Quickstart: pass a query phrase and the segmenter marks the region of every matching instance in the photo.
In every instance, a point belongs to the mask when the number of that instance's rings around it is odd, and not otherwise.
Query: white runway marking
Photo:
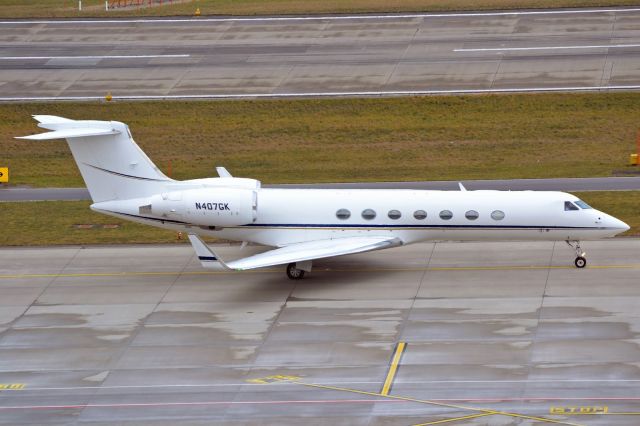
[[[214,18],[166,18],[150,19],[146,18],[140,19],[93,19],[81,20],[77,19],[65,20],[27,20],[23,21],[17,20],[12,21],[8,20],[0,21],[0,25],[60,24],[126,24],[149,23],[167,24],[176,23],[194,23],[239,22],[273,22],[288,21],[365,20],[430,18],[483,17],[518,16],[539,15],[537,16],[554,15],[587,14],[620,13],[640,12],[640,8],[607,8],[609,9],[545,10],[517,11],[491,12],[427,13],[370,15],[365,14],[359,15],[317,16],[287,16],[265,17],[236,17]]]
[[[582,49],[616,48],[635,47],[640,47],[640,44],[619,44],[615,45],[586,45],[564,46],[552,46],[530,47],[516,47],[510,48],[506,47],[500,48],[468,48],[454,49],[453,52],[491,52],[514,51],[525,51],[548,50],[559,50]]]
[[[171,54],[169,55],[107,55],[85,56],[0,56],[0,60],[39,60],[62,59],[138,59],[161,58],[184,58],[192,56],[188,54]]]
[[[394,91],[365,91],[343,92],[314,92],[292,93],[259,93],[237,94],[212,94],[190,95],[131,95],[113,96],[113,100],[177,100],[200,99],[241,99],[264,98],[299,98],[308,97],[312,98],[333,97],[374,97],[397,96],[435,95],[458,94],[516,93],[555,92],[567,92],[625,90],[640,90],[640,85],[617,85],[615,86],[592,86],[521,88],[467,89],[432,90]],[[54,96],[52,97],[0,97],[0,102],[41,101],[102,101],[105,96]]]

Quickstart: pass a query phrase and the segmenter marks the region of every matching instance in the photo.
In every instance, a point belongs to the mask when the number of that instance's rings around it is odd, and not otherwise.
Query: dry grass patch
[[[640,93],[612,93],[608,94],[558,94],[422,97],[409,98],[173,102],[0,104],[0,139],[3,155],[0,166],[10,166],[12,183],[46,187],[84,186],[65,141],[34,142],[14,140],[14,136],[38,133],[32,114],[53,114],[78,119],[119,120],[129,124],[136,140],[161,169],[166,170],[171,161],[174,178],[182,179],[212,176],[216,165],[224,165],[235,175],[259,179],[266,183],[527,178],[609,176],[616,170],[628,170],[628,155],[634,151],[640,113]]]

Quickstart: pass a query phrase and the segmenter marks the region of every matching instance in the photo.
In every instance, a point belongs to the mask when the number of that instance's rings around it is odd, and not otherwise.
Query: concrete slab
[[[299,424],[301,419],[316,424],[416,424],[470,415],[468,410],[431,404],[429,400],[549,418],[549,406],[607,406],[610,412],[632,412],[640,392],[640,316],[635,283],[640,265],[638,238],[583,243],[591,263],[583,271],[573,268],[571,249],[552,243],[447,243],[411,245],[391,250],[318,261],[305,281],[288,281],[281,267],[244,274],[203,272],[188,246],[125,246],[113,248],[37,248],[26,250],[23,258],[12,249],[0,249],[0,269],[20,273],[0,281],[0,384],[16,388],[0,390],[0,424]],[[380,392],[399,341],[406,343],[390,394],[427,401],[408,402],[371,394]],[[512,425],[513,417],[497,415],[467,421]],[[611,416],[580,417],[581,424],[610,425]],[[239,255],[238,247],[220,246],[220,251],[229,259]],[[636,417],[617,414],[616,424],[635,425]],[[576,423],[574,417],[566,415],[552,418]]]

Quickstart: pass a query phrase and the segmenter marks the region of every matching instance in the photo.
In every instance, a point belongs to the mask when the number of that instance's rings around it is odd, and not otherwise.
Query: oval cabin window
[[[439,217],[444,220],[449,220],[453,217],[453,213],[451,211],[447,210],[444,210],[440,212]]]
[[[427,213],[423,210],[418,210],[414,212],[413,217],[418,220],[423,220],[427,217]]]
[[[465,213],[465,217],[469,220],[474,220],[478,219],[479,215],[480,214],[476,211],[474,210],[470,210]]]
[[[491,215],[492,219],[496,220],[500,220],[504,219],[505,215],[504,211],[496,210],[491,213]]]
[[[401,216],[401,212],[397,210],[390,210],[388,213],[388,217],[391,219],[396,220],[400,218]]]
[[[371,220],[375,218],[376,217],[376,213],[374,210],[370,209],[364,209],[362,213],[362,218],[364,218],[366,220]]]
[[[345,209],[339,209],[336,213],[336,217],[341,220],[345,220],[349,218],[351,214],[349,210]]]

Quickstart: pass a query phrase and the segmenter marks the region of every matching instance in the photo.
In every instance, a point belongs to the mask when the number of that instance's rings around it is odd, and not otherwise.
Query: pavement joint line
[[[389,393],[393,384],[401,359],[407,346],[406,342],[398,342],[391,360],[390,366],[385,380],[380,393],[386,397]]]
[[[344,399],[339,399],[335,400],[266,400],[244,401],[205,401],[183,402],[152,402],[130,403],[89,403],[71,404],[49,405],[22,405],[0,406],[0,413],[4,410],[19,410],[72,409],[103,408],[127,408],[150,407],[192,406],[209,406],[232,405],[270,405],[293,404],[330,404],[353,403],[369,403],[392,402],[399,403],[407,401],[393,400],[357,399],[348,400]]]
[[[547,418],[497,410],[478,408],[480,407],[470,407],[463,405],[440,402],[432,400],[426,400],[396,395],[385,395],[378,393],[340,387],[334,386],[329,386],[303,382],[296,380],[288,380],[288,382],[298,384],[304,386],[353,393],[412,402],[450,408],[467,411],[472,411],[494,415],[500,415],[517,418],[539,421],[547,423],[567,425],[570,426],[584,426],[584,425],[576,423],[552,419]]]
[[[481,417],[494,415],[495,414],[487,413],[481,413],[477,414],[465,416],[453,418],[423,423],[413,425],[416,426],[424,426],[431,425],[442,424],[454,421],[463,420]]]
[[[506,47],[502,48],[462,48],[452,50],[455,52],[490,52],[513,51],[526,51],[549,50],[584,49],[613,48],[636,47],[640,47],[640,44],[618,44],[616,45],[585,45],[563,46],[550,46],[528,47],[516,47],[510,48]]]
[[[267,269],[263,270],[249,270],[240,272],[230,271],[191,271],[181,272],[177,271],[159,272],[145,271],[101,273],[70,273],[48,274],[6,274],[0,275],[0,279],[18,279],[41,278],[105,277],[148,276],[195,275],[223,275],[243,273],[251,273],[255,274],[260,273],[276,273],[281,271],[273,269]],[[549,269],[564,270],[572,270],[577,269],[573,266],[568,265],[566,266],[490,266],[484,267],[480,266],[460,267],[439,267],[417,268],[397,268],[335,269],[314,269],[314,273],[323,272],[408,272],[431,271],[501,271],[524,270],[545,270]],[[590,265],[585,268],[586,270],[595,269],[640,269],[640,264],[624,264],[622,265]]]
[[[436,95],[453,94],[515,93],[562,92],[584,92],[618,90],[640,90],[640,85],[614,85],[610,86],[583,86],[549,87],[496,88],[484,89],[457,89],[435,90],[360,91],[340,92],[305,92],[283,93],[247,93],[183,95],[112,95],[113,100],[131,101],[142,100],[177,100],[200,99],[218,99],[301,98],[348,97],[368,97]],[[103,96],[46,96],[44,97],[0,97],[0,101],[5,102],[28,101],[103,101]]]
[[[459,12],[425,13],[385,14],[332,15],[300,16],[245,17],[229,17],[211,18],[203,17],[195,18],[117,19],[57,19],[6,20],[0,21],[0,25],[54,24],[99,24],[103,23],[114,24],[159,23],[189,23],[200,24],[208,22],[268,22],[342,20],[410,19],[415,18],[437,18],[470,17],[515,16],[541,15],[546,16],[576,14],[591,14],[633,12],[640,12],[640,8],[608,8],[540,10],[489,12]]]

